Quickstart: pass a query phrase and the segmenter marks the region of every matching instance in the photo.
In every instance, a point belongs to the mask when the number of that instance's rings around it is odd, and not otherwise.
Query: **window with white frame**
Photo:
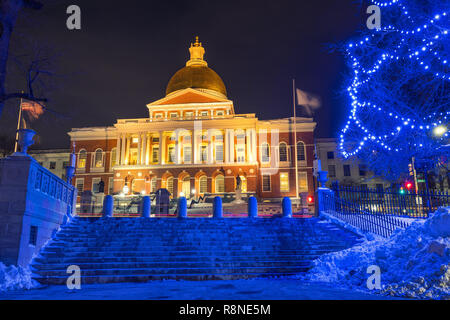
[[[75,183],[78,194],[78,195],[82,195],[81,194],[84,190],[84,178],[77,178]]]
[[[178,117],[178,113],[174,112],[171,112],[170,114],[170,118],[173,119]]]
[[[91,191],[94,193],[99,193],[99,184],[101,179],[99,178],[93,178],[92,181],[92,187]]]
[[[114,178],[112,177],[110,177],[108,183],[108,194],[111,195],[113,194],[114,190]]]
[[[286,172],[281,172],[280,175],[280,192],[289,192],[289,174]]]
[[[215,193],[224,193],[225,191],[225,185],[224,176],[221,174],[220,174],[215,177]]]
[[[117,165],[117,148],[113,148],[111,151],[111,162],[110,166],[113,167]]]
[[[218,110],[216,113],[217,116],[224,116],[224,111],[222,110]]]
[[[190,119],[193,118],[193,112],[185,112],[184,116],[186,119]]]
[[[87,151],[83,149],[79,151],[78,158],[78,168],[86,168],[87,152]]]
[[[266,163],[270,161],[270,147],[268,143],[266,142],[261,145],[261,161],[264,163]]]
[[[174,179],[173,177],[168,177],[167,180],[167,189],[171,194],[172,195],[173,195],[174,187],[174,183],[173,185]]]
[[[299,171],[298,176],[299,192],[308,192],[308,186],[307,173],[305,172],[300,172]]]
[[[282,141],[279,145],[279,161],[282,162],[287,162],[288,160],[287,144],[283,142]]]
[[[208,111],[201,111],[200,114],[201,117],[207,117],[209,113]]]
[[[102,168],[103,166],[103,150],[101,149],[97,149],[94,154],[94,160],[93,167],[96,168]]]
[[[223,160],[223,143],[219,142],[215,144],[216,157],[215,158],[217,162],[222,162]]]
[[[176,145],[172,144],[168,146],[168,163],[174,163],[175,161],[175,146]]]
[[[159,154],[159,147],[158,145],[154,145],[152,148],[152,162],[154,163],[158,163],[159,159],[158,160]]]
[[[184,145],[183,149],[183,153],[184,163],[190,163],[192,160],[192,154],[191,145]]]
[[[208,176],[204,175],[199,178],[199,193],[202,194],[207,193],[207,177]]]
[[[235,146],[236,152],[236,162],[245,162],[245,133],[242,132],[238,132],[236,135],[236,148]]]
[[[305,143],[301,142],[301,141],[297,143],[297,160],[300,161],[305,161],[306,159]]]
[[[150,182],[151,186],[150,192],[156,192],[157,188],[157,179],[156,177],[152,177]]]

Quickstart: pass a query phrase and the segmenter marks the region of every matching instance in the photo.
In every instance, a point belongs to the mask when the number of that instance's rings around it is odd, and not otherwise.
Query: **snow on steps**
[[[68,265],[78,265],[81,269],[82,283],[94,283],[144,281],[162,279],[208,280],[215,279],[241,279],[264,276],[284,276],[305,272],[310,268],[312,260],[323,254],[348,248],[360,241],[356,235],[331,224],[321,223],[316,219],[260,219],[238,218],[215,219],[207,218],[175,219],[155,218],[104,218],[97,219],[75,218],[71,223],[61,228],[55,237],[40,253],[33,261],[31,268],[35,279],[42,283],[55,284],[64,284],[69,276],[66,272]]]

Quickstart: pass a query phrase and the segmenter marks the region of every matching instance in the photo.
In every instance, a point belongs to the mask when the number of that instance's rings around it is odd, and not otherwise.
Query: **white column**
[[[151,137],[149,133],[146,133],[146,140],[145,157],[145,164],[148,165],[149,165],[150,161],[150,153]]]
[[[147,143],[147,134],[145,131],[142,135],[143,139],[142,147],[141,158],[141,163],[142,165],[146,165]]]
[[[181,164],[182,162],[181,155],[181,151],[182,145],[180,139],[181,138],[179,132],[179,130],[175,130],[175,163],[177,164]]]
[[[246,129],[246,138],[247,152],[247,156],[246,161],[249,162],[255,162],[257,158],[257,147],[256,130],[252,128],[250,129]]]
[[[214,149],[213,140],[213,131],[209,129],[208,132],[208,163],[211,164],[215,162],[214,156],[214,152],[213,147]]]
[[[226,129],[226,154],[226,162],[229,163],[234,163],[235,156],[234,155],[234,148],[235,150],[234,143],[235,137],[233,129]]]
[[[120,164],[123,165],[125,164],[125,160],[126,144],[126,134],[122,133],[121,136],[121,153]]]
[[[192,137],[193,139],[193,163],[197,164],[200,163],[200,148],[202,132],[202,121],[194,121],[194,129]]]
[[[116,160],[117,164],[121,165],[120,164],[121,148],[120,142],[121,144],[121,135],[122,134],[118,133],[116,145]]]
[[[142,136],[141,132],[138,132],[138,140],[137,157],[137,165],[140,165],[141,163],[141,157],[142,151],[141,153],[142,141]]]
[[[164,139],[163,132],[164,131],[160,131],[159,134],[159,155],[158,153],[159,163],[160,165],[163,164],[163,149],[165,144],[163,142],[163,137]]]
[[[126,147],[126,151],[125,160],[126,164],[129,164],[130,162],[130,154],[131,138],[132,140],[131,136],[128,136],[127,138]]]

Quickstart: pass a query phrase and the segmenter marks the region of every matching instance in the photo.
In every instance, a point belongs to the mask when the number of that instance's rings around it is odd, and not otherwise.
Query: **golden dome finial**
[[[207,66],[207,65],[206,61],[202,60],[205,53],[205,49],[203,48],[198,36],[196,36],[196,39],[194,44],[191,43],[191,45],[189,49],[190,55],[190,59],[191,60],[187,61],[186,66]]]

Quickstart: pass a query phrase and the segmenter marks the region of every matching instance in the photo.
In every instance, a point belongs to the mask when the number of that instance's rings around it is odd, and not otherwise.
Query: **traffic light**
[[[307,197],[307,201],[309,204],[314,203],[314,197],[310,195],[310,196]]]
[[[409,175],[413,176],[414,174],[414,172],[412,164],[408,164]]]
[[[399,191],[400,194],[403,195],[405,194],[405,190],[402,186]]]
[[[409,191],[412,189],[413,185],[413,183],[409,181],[408,180],[405,184],[406,189]]]

